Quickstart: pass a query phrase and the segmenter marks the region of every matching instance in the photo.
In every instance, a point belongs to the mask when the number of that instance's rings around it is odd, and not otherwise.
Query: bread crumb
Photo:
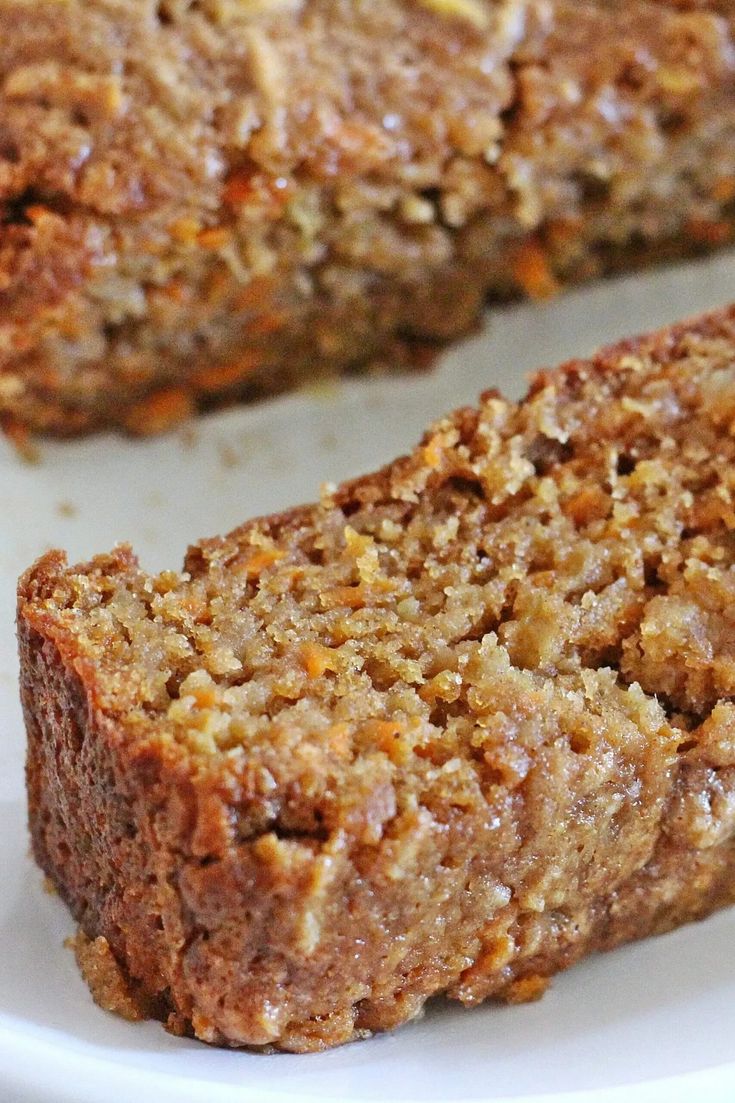
[[[117,1014],[129,1021],[139,1021],[150,1016],[150,1009],[146,1000],[140,998],[127,978],[114,956],[107,940],[103,935],[91,940],[79,927],[75,935],[65,940],[65,945],[74,952],[78,967],[89,988],[95,1003],[104,1010]]]
[[[58,515],[63,518],[70,519],[75,518],[78,514],[78,508],[72,501],[64,499],[58,502],[56,508]]]
[[[218,448],[220,464],[222,468],[227,470],[237,468],[240,464],[240,458],[238,453],[234,446],[229,443],[224,443]]]

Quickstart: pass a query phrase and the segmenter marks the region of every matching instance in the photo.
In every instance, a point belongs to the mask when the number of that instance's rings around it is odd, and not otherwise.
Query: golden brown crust
[[[393,367],[421,355],[421,345],[454,338],[474,323],[485,296],[548,295],[564,284],[628,265],[715,247],[731,240],[735,186],[735,96],[732,3],[575,0],[296,0],[133,1],[112,6],[100,0],[0,0],[0,78],[0,421],[66,435],[113,424],[139,434],[161,431],[202,407],[236,396],[255,397],[328,372],[366,364]]]
[[[104,935],[93,940],[88,938],[81,928],[67,942],[74,953],[78,967],[95,1001],[102,1009],[116,1014],[129,1021],[138,1021],[151,1017],[153,1009],[143,1000],[136,998],[136,994],[124,972],[116,960]]]
[[[507,403],[494,392],[433,426],[413,453],[308,505],[194,546],[184,574],[145,575],[128,548],[71,568],[57,551],[44,556],[20,581],[18,618],[22,694],[28,732],[28,791],[34,852],[90,939],[104,938],[125,975],[173,1028],[216,1043],[314,1050],[402,1023],[439,991],[470,1005],[489,997],[515,1001],[539,995],[550,976],[586,954],[693,920],[735,900],[735,657],[732,626],[735,511],[735,307],[540,373],[523,403]]]

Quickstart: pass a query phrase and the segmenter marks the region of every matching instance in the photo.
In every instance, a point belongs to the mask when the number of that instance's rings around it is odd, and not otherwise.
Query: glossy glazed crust
[[[137,708],[148,673],[113,657],[119,639],[84,636],[85,612],[68,617],[71,588],[80,582],[105,596],[150,588],[128,549],[74,568],[52,552],[27,573],[18,590],[21,687],[28,734],[28,794],[33,851],[90,939],[105,938],[126,982],[169,1027],[220,1044],[315,1050],[398,1025],[419,1013],[426,999],[439,991],[470,1005],[489,997],[514,1001],[538,997],[551,975],[586,955],[699,918],[735,899],[735,750],[726,687],[733,674],[728,650],[702,660],[701,638],[680,637],[677,656],[656,664],[654,628],[667,647],[676,611],[658,621],[661,600],[681,611],[680,598],[649,593],[616,663],[637,663],[624,677],[587,660],[583,711],[564,675],[535,677],[522,640],[500,627],[516,670],[479,649],[496,705],[498,739],[478,765],[472,747],[452,752],[451,710],[433,712],[434,734],[418,755],[395,754],[379,724],[354,758],[334,756],[309,728],[272,732],[236,765],[228,754],[203,752],[163,731],[165,724],[155,707]],[[538,377],[520,417],[539,397],[599,393],[623,371],[633,380],[683,362],[699,374],[735,360],[735,309],[611,348]],[[304,507],[195,546],[189,554],[183,596],[210,573],[222,595],[221,564],[236,563],[254,530],[287,549],[306,531],[325,524],[317,507]],[[356,525],[410,479],[419,462],[433,467],[432,435],[414,455],[339,489],[334,500]],[[543,738],[518,766],[519,734],[501,734],[515,706],[528,721],[550,723],[554,738]],[[478,411],[464,410],[439,425],[470,441],[477,428]],[[707,509],[697,520],[724,555],[731,537]],[[719,616],[700,580],[686,593]],[[732,400],[719,389],[715,421]],[[573,509],[596,509],[575,490]],[[670,669],[680,681],[667,689]]]
[[[735,96],[732,3],[576,0],[373,0],[368,6],[353,0],[206,0],[41,2],[0,0],[0,39],[0,416],[7,426],[71,435],[111,424],[139,434],[160,431],[214,402],[274,392],[318,375],[366,365],[382,368],[426,360],[428,346],[458,336],[475,322],[485,296],[550,295],[561,284],[624,267],[722,245],[731,239],[735,170]]]

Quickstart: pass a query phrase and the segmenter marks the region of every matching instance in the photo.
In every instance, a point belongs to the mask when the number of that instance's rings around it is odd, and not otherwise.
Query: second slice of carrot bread
[[[191,548],[184,573],[145,574],[127,548],[71,568],[58,551],[44,556],[21,580],[19,598],[22,689],[29,743],[27,777],[34,853],[82,925],[81,957],[107,1006],[137,1000],[172,1027],[211,1042],[311,1050],[405,1022],[439,991],[470,1005],[489,997],[520,1001],[540,994],[550,976],[585,954],[696,919],[735,899],[735,535],[735,308],[542,373],[520,405],[488,392],[479,405],[435,423],[413,454],[324,496],[321,503],[260,520]],[[110,976],[129,990],[116,1000]]]
[[[735,218],[735,5],[732,0],[131,0],[0,1],[0,421],[8,427],[71,434],[113,425],[138,433],[158,432],[214,401],[270,393],[333,371],[369,364],[395,367],[468,330],[487,296],[548,295],[558,286],[639,262],[711,248],[731,240]]]

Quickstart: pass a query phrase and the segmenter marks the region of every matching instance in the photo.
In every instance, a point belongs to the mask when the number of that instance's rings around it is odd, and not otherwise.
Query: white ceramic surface
[[[0,1103],[343,1103],[484,1103],[518,1100],[666,1103],[735,1101],[735,912],[580,965],[557,981],[542,1002],[517,1008],[434,1006],[423,1020],[394,1033],[319,1056],[261,1055],[217,1050],[166,1035],[157,1024],[127,1024],[94,1008],[63,941],[73,928],[60,901],[42,892],[40,876],[27,856],[22,779],[23,732],[17,702],[13,610],[16,575],[44,548],[60,544],[76,559],[129,539],[149,569],[179,565],[188,539],[226,530],[246,517],[312,498],[321,481],[341,479],[380,464],[411,444],[431,417],[470,400],[491,384],[518,395],[528,370],[591,351],[597,345],[735,299],[735,255],[618,280],[570,294],[548,305],[524,305],[493,311],[488,329],[445,357],[438,370],[427,375],[343,385],[206,418],[191,431],[144,443],[101,437],[69,444],[42,444],[40,465],[26,466],[0,441],[0,995]]]

